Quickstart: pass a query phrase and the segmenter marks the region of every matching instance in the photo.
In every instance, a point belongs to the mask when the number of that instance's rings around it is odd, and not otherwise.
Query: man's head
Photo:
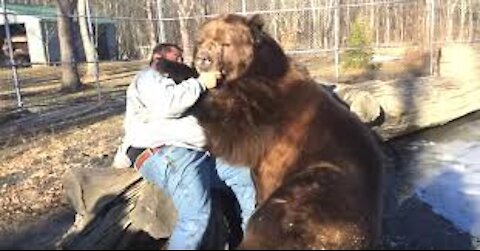
[[[171,61],[178,62],[182,63],[183,61],[182,49],[177,45],[168,43],[162,43],[154,47],[150,64],[151,65],[163,58],[164,59]]]

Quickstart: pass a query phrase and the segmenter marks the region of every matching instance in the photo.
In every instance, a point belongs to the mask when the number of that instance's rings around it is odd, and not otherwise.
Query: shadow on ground
[[[56,249],[55,243],[61,239],[61,238],[74,222],[75,213],[70,208],[59,208],[51,210],[53,211],[49,214],[44,216],[36,222],[23,226],[16,233],[0,233],[0,250],[51,250]]]
[[[0,146],[11,147],[39,134],[43,132],[58,132],[68,129],[73,126],[83,126],[88,125],[115,115],[123,114],[125,110],[125,86],[103,91],[100,101],[92,86],[89,90],[84,90],[85,94],[77,95],[79,97],[65,98],[50,96],[45,99],[55,99],[55,102],[50,102],[44,106],[39,105],[20,109],[13,109],[0,114]],[[57,96],[62,95],[57,93]]]

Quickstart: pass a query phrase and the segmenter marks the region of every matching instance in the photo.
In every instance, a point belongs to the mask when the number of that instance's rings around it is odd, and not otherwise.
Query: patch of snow
[[[426,151],[434,150],[437,154],[439,162],[438,166],[434,169],[417,166],[419,174],[422,178],[417,180],[415,194],[422,200],[431,205],[434,212],[442,216],[452,222],[458,228],[475,236],[480,236],[480,142],[465,142],[456,141],[437,144],[434,148]],[[442,162],[446,160],[451,162]]]

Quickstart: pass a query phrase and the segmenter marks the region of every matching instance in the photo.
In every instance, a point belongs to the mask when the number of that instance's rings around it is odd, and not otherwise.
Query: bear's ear
[[[264,25],[264,22],[262,18],[259,14],[256,14],[252,16],[248,19],[249,26],[253,28],[255,28],[259,30],[263,30],[262,29]]]
[[[264,35],[262,29],[264,25],[264,21],[263,20],[258,14],[255,14],[248,19],[248,23],[252,31],[254,39],[254,42],[257,46],[258,45],[262,44]]]

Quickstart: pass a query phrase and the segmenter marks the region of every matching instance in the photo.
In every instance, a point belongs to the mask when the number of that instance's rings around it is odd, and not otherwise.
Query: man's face
[[[153,57],[154,60],[157,61],[161,58],[163,58],[167,60],[176,62],[183,63],[183,56],[181,51],[175,48],[171,48],[169,51],[161,54],[154,54]]]

